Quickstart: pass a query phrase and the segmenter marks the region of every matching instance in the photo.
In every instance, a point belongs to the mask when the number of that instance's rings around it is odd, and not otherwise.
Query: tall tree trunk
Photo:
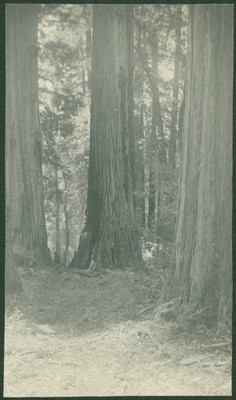
[[[61,246],[60,227],[60,202],[61,202],[59,189],[58,176],[58,165],[56,164],[54,165],[55,175],[54,179],[55,187],[55,201],[56,199],[55,225],[56,251],[56,261],[60,263],[61,261]]]
[[[138,102],[136,109],[136,116],[134,120],[135,144],[135,194],[136,192],[135,201],[135,206],[137,222],[140,227],[145,228],[145,187],[144,164],[144,108],[142,100]],[[143,98],[143,92],[144,74],[143,70],[140,66],[137,70],[135,78],[136,82],[136,93],[139,100]],[[140,52],[141,50],[141,35],[142,33],[140,25],[138,27],[138,46]]]
[[[65,189],[64,190],[64,194],[63,207],[65,223],[65,246],[62,259],[62,264],[65,265],[67,260],[69,248],[70,235],[69,226],[69,219],[67,207],[68,202],[67,201],[67,194],[68,188],[66,175],[67,174],[63,173],[64,185]]]
[[[141,260],[141,253],[140,244],[137,234],[133,199],[134,177],[134,142],[132,127],[133,120],[132,83],[133,66],[132,61],[133,54],[132,43],[132,5],[100,5],[94,5],[93,20],[92,87],[90,150],[88,192],[87,199],[86,222],[80,238],[78,250],[75,254],[70,266],[76,268],[85,268],[93,265],[105,268],[114,266],[120,268]]]
[[[178,5],[177,10],[175,30],[175,41],[176,45],[175,54],[174,69],[173,92],[172,104],[171,117],[170,133],[169,152],[169,163],[174,170],[176,166],[176,152],[177,130],[177,126],[178,106],[179,84],[180,63],[181,47],[181,32],[182,10],[182,5]]]
[[[50,262],[50,257],[47,243],[43,199],[42,164],[42,149],[38,107],[38,82],[37,59],[37,21],[38,5],[24,4],[14,5],[8,4],[6,8],[6,229],[10,244],[13,250],[17,247],[24,248],[33,252],[37,262]],[[11,266],[6,259],[7,268]]]
[[[184,325],[192,317],[192,321],[198,315],[197,321],[205,324],[210,328],[218,328],[222,325],[227,324],[231,327],[232,295],[232,229],[231,225],[232,211],[232,110],[233,66],[233,7],[229,5],[212,5],[192,5],[190,14],[189,59],[187,72],[186,95],[181,173],[180,199],[176,243],[176,276],[179,283],[179,290],[181,298],[181,324]]]
[[[139,119],[137,129],[136,153],[135,161],[136,169],[136,191],[138,194],[138,200],[136,200],[136,210],[137,220],[139,224],[142,228],[145,228],[145,185],[144,162],[144,115],[143,104],[141,104],[139,111]]]
[[[149,154],[150,158],[149,171],[149,185],[148,208],[148,230],[155,226],[156,206],[156,201],[157,179],[157,135],[156,131],[157,123],[157,112],[156,95],[157,94],[153,95],[152,116],[152,124],[151,133],[149,141]]]

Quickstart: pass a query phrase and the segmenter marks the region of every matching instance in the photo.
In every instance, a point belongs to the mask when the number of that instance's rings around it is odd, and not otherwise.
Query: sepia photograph
[[[4,397],[157,396],[232,396],[232,178],[233,114],[234,4],[61,4],[5,4],[5,73],[6,77],[5,130],[5,315],[4,342]]]

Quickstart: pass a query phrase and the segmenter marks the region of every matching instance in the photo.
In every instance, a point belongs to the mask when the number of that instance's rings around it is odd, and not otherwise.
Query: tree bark
[[[134,177],[134,142],[132,127],[133,121],[132,80],[133,68],[132,59],[133,55],[132,42],[132,5],[105,5],[94,5],[93,21],[92,86],[90,149],[88,192],[87,199],[86,222],[80,238],[79,246],[70,266],[76,268],[84,268],[94,266],[104,268],[114,267],[121,268],[133,263],[137,264],[141,259],[141,252],[136,225],[133,199]]]
[[[169,163],[174,170],[176,167],[176,152],[177,130],[178,104],[179,86],[180,61],[181,47],[181,31],[182,9],[182,5],[178,5],[177,10],[175,30],[175,41],[176,43],[174,69],[173,92],[172,104],[171,117],[170,136],[169,149]]]
[[[144,163],[144,107],[142,99],[143,99],[143,94],[144,74],[143,70],[140,65],[136,72],[136,77],[135,75],[136,85],[136,93],[139,101],[136,107],[136,116],[134,119],[135,145],[135,202],[136,218],[139,226],[145,229],[145,186]],[[141,50],[141,37],[142,33],[141,28],[139,23],[137,35],[138,42],[137,47]]]
[[[179,209],[176,242],[176,264],[175,275],[179,284],[179,292],[181,299],[181,321],[186,321],[193,315],[198,315],[198,322],[203,323],[210,328],[219,328],[223,325],[231,326],[232,308],[232,228],[231,224],[232,214],[232,99],[233,77],[233,7],[229,5],[212,5],[195,5],[191,7],[190,19],[189,54],[187,73],[185,114],[184,118],[183,147]]]
[[[6,260],[5,269],[5,290],[6,296],[13,294],[22,292],[23,291],[23,287],[17,268],[12,250],[12,245],[11,247],[9,239],[6,235],[5,259]]]
[[[42,164],[42,147],[38,108],[38,80],[37,57],[37,21],[38,5],[14,5],[8,4],[6,8],[6,229],[9,243],[13,250],[17,245],[33,252],[37,262],[51,262],[47,243],[43,199]],[[6,259],[6,265],[11,264]]]
[[[136,202],[136,212],[138,224],[143,228],[145,228],[145,185],[144,162],[144,115],[143,104],[141,104],[139,111],[139,118],[137,130],[136,153],[135,162],[136,168],[136,185],[135,189],[138,194],[138,198]],[[142,143],[139,142],[142,141]]]

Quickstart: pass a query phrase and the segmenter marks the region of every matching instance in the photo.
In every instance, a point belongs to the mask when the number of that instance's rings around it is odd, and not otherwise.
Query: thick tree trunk
[[[136,70],[136,77],[135,75],[136,85],[136,95],[139,100],[136,109],[136,116],[134,120],[135,146],[135,204],[136,218],[139,226],[145,229],[145,186],[144,163],[144,108],[142,100],[143,96],[144,72],[141,66]],[[142,33],[140,25],[138,27],[137,38],[138,42],[137,46],[140,53],[141,49],[141,37]]]
[[[174,170],[176,166],[176,152],[177,130],[177,126],[178,106],[179,84],[180,63],[181,47],[181,31],[182,9],[182,5],[178,5],[177,10],[176,22],[175,31],[175,39],[176,43],[175,56],[174,77],[173,86],[173,96],[172,100],[171,121],[170,131],[169,154],[169,162]]]
[[[225,324],[231,325],[232,289],[232,229],[231,225],[232,211],[232,110],[233,66],[233,7],[229,5],[210,5],[194,5],[191,9],[191,25],[189,41],[189,60],[187,72],[186,99],[184,125],[179,212],[177,229],[176,246],[176,276],[179,283],[181,302],[181,315],[179,320],[183,326],[191,319],[203,323],[212,329]]]
[[[135,116],[134,121],[135,143],[135,184],[134,201],[136,217],[137,222],[139,227],[145,228],[145,192],[144,169],[144,151],[143,144],[144,146],[143,139],[144,141],[143,132],[143,108],[141,105],[139,115]]]
[[[140,227],[145,228],[145,186],[144,163],[144,116],[143,105],[141,105],[139,111],[139,120],[137,126],[136,154],[135,158],[136,182],[135,188],[137,195],[135,204],[136,208],[137,221]]]
[[[38,5],[14,5],[8,4],[6,8],[6,231],[10,246],[24,248],[33,252],[37,262],[49,262],[50,258],[47,243],[43,199],[43,189],[41,163],[42,159],[42,149],[38,109],[38,83],[37,60],[37,19]],[[6,265],[11,264],[6,259]]]
[[[9,238],[10,237],[6,236],[5,258],[6,262],[5,269],[5,290],[6,296],[17,293],[22,292],[23,288],[17,268],[12,250],[12,247],[10,243]]]
[[[140,245],[137,235],[133,198],[134,178],[134,150],[132,126],[133,121],[132,86],[132,75],[133,71],[132,58],[132,5],[111,5],[94,5],[93,20],[92,89],[90,150],[88,191],[86,217],[86,222],[80,238],[79,247],[70,265],[75,268],[85,268],[93,265],[101,268],[116,267],[121,268],[133,263],[138,263],[141,259],[141,252]]]

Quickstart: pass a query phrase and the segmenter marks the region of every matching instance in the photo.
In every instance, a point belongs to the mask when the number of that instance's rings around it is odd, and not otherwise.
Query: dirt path
[[[131,272],[113,272],[99,277],[71,276],[67,274],[58,275],[44,271],[38,272],[21,270],[27,294],[23,302],[17,305],[14,312],[7,313],[6,320],[5,363],[5,384],[4,397],[83,396],[150,395],[231,395],[230,353],[222,352],[207,352],[198,340],[188,336],[176,336],[171,329],[170,324],[165,324],[154,315],[150,298],[159,290],[160,280]]]

